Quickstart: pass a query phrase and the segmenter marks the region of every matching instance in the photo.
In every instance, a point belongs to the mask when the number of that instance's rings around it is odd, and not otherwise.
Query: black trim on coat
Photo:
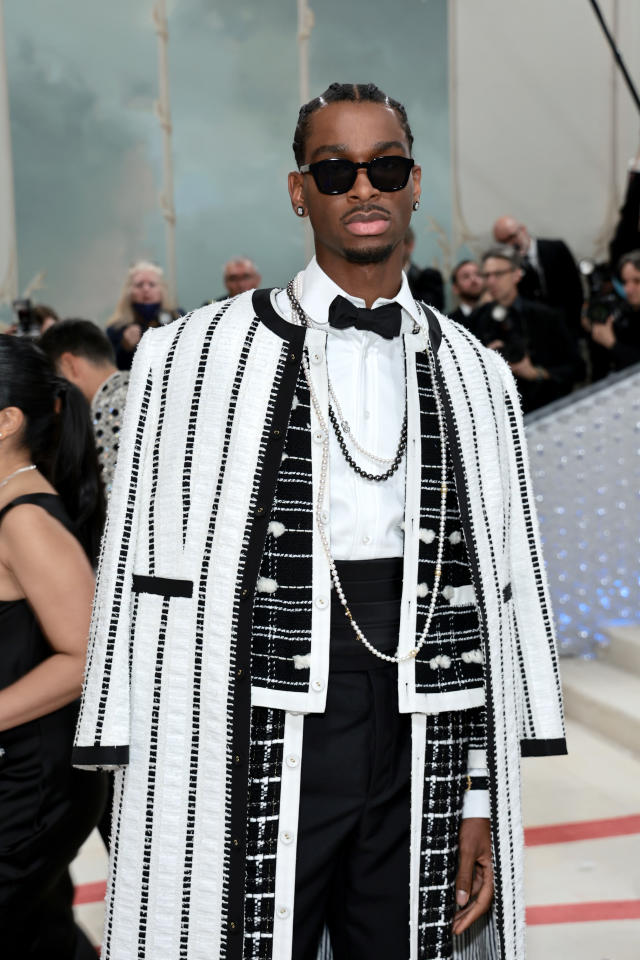
[[[93,746],[73,747],[72,752],[72,765],[77,766],[122,766],[129,764],[129,745],[117,746],[102,746],[98,744]]]
[[[554,738],[552,739],[523,739],[520,741],[522,757],[536,757],[545,756],[566,755],[568,752],[565,738]]]
[[[501,871],[500,840],[496,813],[498,808],[497,788],[494,757],[495,745],[495,728],[493,720],[493,701],[491,679],[491,662],[488,654],[489,640],[487,632],[483,586],[471,522],[471,507],[453,410],[448,391],[436,353],[434,357],[434,369],[440,392],[448,440],[451,451],[461,518],[480,615],[480,625],[484,638],[485,658],[485,700],[487,743],[487,756],[491,817],[491,830],[494,854],[494,895],[497,935],[502,953],[504,940],[504,910],[502,894],[503,879]],[[431,325],[435,323],[440,331],[436,315],[426,305],[421,304]]]
[[[142,593],[162,596],[165,597],[177,597],[192,598],[193,594],[193,581],[189,580],[168,578],[133,574],[132,579],[132,589],[134,593]]]
[[[283,321],[273,309],[270,290],[257,290],[252,296],[257,318],[283,340],[282,372],[270,419],[265,419],[262,442],[265,452],[249,528],[245,563],[239,587],[237,628],[235,656],[232,660],[230,682],[233,686],[232,727],[234,732],[230,768],[231,791],[227,858],[228,870],[227,934],[220,953],[227,960],[242,960],[244,948],[244,908],[246,877],[247,810],[249,782],[249,748],[251,736],[251,642],[253,601],[282,457],[287,429],[302,357],[306,328]]]
[[[510,582],[503,588],[503,601],[508,602],[512,597],[512,586]]]

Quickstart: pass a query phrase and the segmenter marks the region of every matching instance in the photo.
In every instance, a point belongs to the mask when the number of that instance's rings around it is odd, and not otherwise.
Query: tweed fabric
[[[284,711],[255,707],[252,711],[248,804],[247,809],[247,869],[246,876],[244,946],[243,960],[270,960],[272,954],[276,861],[278,838],[280,791],[284,736]]]
[[[286,434],[283,458],[278,475],[253,607],[252,640],[252,684],[257,687],[306,690],[309,683],[309,666],[299,659],[309,654],[311,647],[312,591],[312,527],[314,520],[311,465],[310,396],[303,370],[298,377],[293,405]]]

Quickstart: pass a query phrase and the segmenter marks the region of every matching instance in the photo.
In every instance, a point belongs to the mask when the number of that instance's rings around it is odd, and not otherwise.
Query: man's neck
[[[402,248],[398,245],[387,260],[380,263],[354,264],[324,248],[316,248],[316,256],[318,264],[334,283],[351,296],[363,299],[368,309],[379,298],[392,300],[398,293],[402,284]]]
[[[117,367],[113,365],[109,364],[107,365],[93,368],[91,381],[86,386],[85,395],[91,404],[99,390],[103,385],[113,374],[117,372]]]
[[[517,291],[510,296],[496,300],[500,305],[507,309],[513,305],[517,299],[518,295]]]
[[[459,301],[461,305],[464,305],[474,310],[478,305],[480,298],[481,297],[477,297],[472,299],[468,297],[459,296]]]

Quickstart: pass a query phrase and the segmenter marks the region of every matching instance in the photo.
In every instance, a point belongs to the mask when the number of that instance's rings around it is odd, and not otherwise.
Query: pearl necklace
[[[382,457],[367,450],[359,443],[351,430],[350,425],[344,416],[339,402],[329,378],[327,378],[328,384],[328,390],[331,401],[337,415],[342,435],[348,437],[352,444],[359,453],[372,460],[384,465],[390,465],[394,463],[396,459],[402,443],[402,431],[395,457],[388,458]],[[405,427],[406,425],[406,411],[405,413]]]
[[[0,481],[0,488],[3,488],[11,479],[24,472],[30,471],[36,469],[36,464],[30,464],[32,465],[25,466],[18,469]]]
[[[347,618],[355,634],[368,651],[383,661],[396,664],[416,658],[425,643],[433,617],[441,577],[445,535],[447,482],[446,484],[446,441],[442,406],[435,379],[431,344],[427,333],[421,328],[425,341],[425,352],[431,373],[438,420],[441,452],[440,483],[441,493],[437,556],[433,590],[425,624],[416,646],[405,655],[391,656],[380,651],[369,642],[352,615],[346,599],[331,551],[330,544],[323,517],[329,466],[329,430],[313,385],[307,352],[303,353],[302,364],[311,399],[322,437],[322,454],[315,517],[319,535],[328,563],[333,584]],[[294,291],[293,279],[286,288],[293,312],[307,327],[311,327],[311,321],[304,311]]]

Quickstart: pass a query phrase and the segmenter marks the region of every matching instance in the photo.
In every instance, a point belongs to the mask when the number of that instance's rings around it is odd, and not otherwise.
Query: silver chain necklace
[[[322,436],[322,455],[315,515],[318,531],[327,560],[334,587],[352,629],[366,649],[381,660],[396,664],[416,658],[424,644],[433,618],[441,577],[445,535],[447,485],[446,480],[446,443],[443,411],[434,373],[434,365],[429,337],[422,329],[425,340],[425,352],[431,373],[438,420],[441,452],[440,487],[441,492],[437,556],[433,589],[424,627],[415,647],[402,656],[391,656],[380,651],[369,642],[350,612],[332,554],[328,535],[325,529],[326,524],[323,518],[329,467],[329,429],[323,414],[312,380],[307,351],[303,352],[302,365],[310,396]],[[303,326],[312,327],[311,320],[304,311],[294,291],[294,281],[290,280],[286,289],[293,311]]]
[[[18,469],[1,480],[0,481],[0,489],[7,485],[10,480],[22,473],[30,471],[36,469],[36,464],[30,464],[30,465],[22,467]]]

